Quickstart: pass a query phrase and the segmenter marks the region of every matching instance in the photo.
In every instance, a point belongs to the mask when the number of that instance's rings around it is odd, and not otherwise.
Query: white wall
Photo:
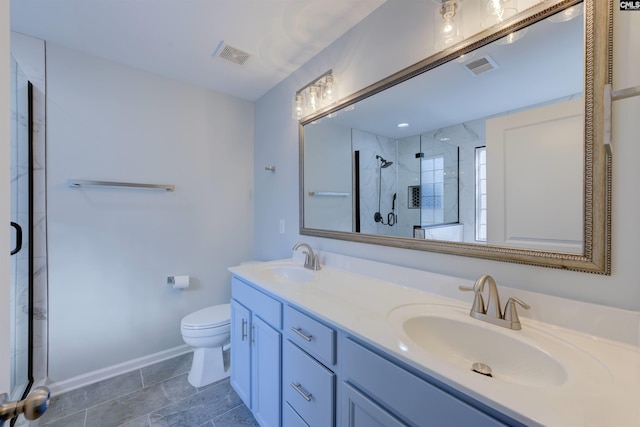
[[[305,182],[305,205],[310,208],[305,210],[305,224],[310,228],[350,231],[353,229],[353,197],[352,172],[351,137],[351,129],[326,123],[309,126],[305,130],[305,138],[313,142],[305,146],[306,158],[312,160],[306,162],[305,169],[308,173]],[[310,196],[309,192],[335,192],[348,194],[348,196]]]
[[[492,274],[502,285],[629,309],[640,310],[640,282],[636,265],[640,250],[640,229],[637,218],[640,207],[640,193],[636,188],[640,175],[636,160],[640,158],[640,145],[637,140],[640,129],[640,101],[638,97],[616,102],[613,109],[614,166],[613,177],[613,228],[612,239],[613,263],[611,277],[439,254],[302,236],[298,233],[298,168],[297,125],[290,117],[291,100],[295,91],[328,68],[332,68],[343,86],[340,93],[348,94],[360,89],[429,55],[432,51],[432,34],[425,22],[423,10],[427,2],[411,2],[389,0],[355,28],[257,101],[255,107],[255,160],[256,166],[255,195],[255,256],[266,259],[290,257],[290,249],[295,242],[304,240],[319,249],[472,279],[484,273]],[[614,69],[614,90],[640,84],[640,14],[616,11],[614,33],[615,52]],[[265,180],[260,169],[270,161],[279,165],[278,174]],[[278,219],[285,219],[288,225],[285,235],[277,234]]]
[[[48,183],[49,277],[50,300],[49,321],[50,339],[49,372],[51,380],[58,381],[181,345],[180,318],[198,308],[230,301],[230,275],[226,268],[252,257],[253,112],[251,103],[89,56],[49,43],[47,47]],[[69,189],[67,179],[87,179],[176,185],[175,192],[101,188]],[[191,274],[193,283],[187,291],[174,290],[167,283],[167,275]]]
[[[9,185],[10,167],[10,49],[9,0],[0,0],[0,206],[5,207],[10,207],[10,189]],[[8,393],[10,389],[10,332],[9,327],[10,323],[10,284],[9,251],[0,251],[0,393]],[[10,227],[1,226],[0,231],[0,248],[10,248]],[[10,221],[10,209],[2,208],[0,212],[0,224],[8,225]]]

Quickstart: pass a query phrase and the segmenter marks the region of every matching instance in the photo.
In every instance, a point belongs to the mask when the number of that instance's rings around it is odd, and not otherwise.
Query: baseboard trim
[[[84,374],[65,380],[56,382],[47,379],[44,384],[50,389],[52,397],[57,395],[104,380],[156,363],[193,351],[191,347],[185,344],[180,346],[142,357],[101,369]]]

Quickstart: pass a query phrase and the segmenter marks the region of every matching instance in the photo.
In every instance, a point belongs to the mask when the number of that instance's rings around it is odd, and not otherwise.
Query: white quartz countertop
[[[524,384],[514,381],[485,377],[443,361],[409,341],[392,314],[397,312],[398,307],[425,304],[446,307],[454,312],[468,312],[474,295],[457,291],[458,286],[473,286],[473,281],[332,254],[321,257],[324,262],[321,270],[312,273],[311,281],[293,281],[264,274],[266,268],[277,266],[301,266],[301,259],[289,259],[237,266],[229,269],[233,274],[302,309],[375,346],[430,376],[527,425],[564,426],[640,426],[640,353],[637,343],[607,339],[607,329],[612,329],[611,335],[617,337],[616,327],[637,331],[640,317],[638,313],[587,304],[566,300],[525,292],[532,307],[530,317],[521,314],[522,331],[513,331],[486,323],[487,328],[500,328],[500,333],[511,334],[516,339],[535,343],[537,339],[557,348],[569,348],[575,356],[569,363],[564,359],[567,380],[554,384]],[[535,319],[536,307],[548,314],[549,319],[563,319],[562,311],[577,319],[571,320],[585,326],[587,332]],[[514,294],[511,289],[499,287],[501,297],[503,301]],[[584,324],[593,318],[599,324],[592,327]],[[417,285],[406,286],[407,280]],[[399,279],[388,280],[392,274]],[[524,299],[521,291],[517,296]]]

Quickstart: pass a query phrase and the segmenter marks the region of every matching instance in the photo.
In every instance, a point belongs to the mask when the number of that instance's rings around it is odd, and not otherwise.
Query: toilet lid
[[[193,329],[203,329],[230,324],[230,304],[222,304],[205,308],[192,313],[184,317],[181,322],[181,326],[184,328]]]

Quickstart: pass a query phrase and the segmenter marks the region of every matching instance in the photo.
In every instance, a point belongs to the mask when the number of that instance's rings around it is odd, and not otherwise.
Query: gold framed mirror
[[[610,113],[604,93],[611,77],[611,49],[612,2],[593,0],[559,0],[542,2],[503,22],[398,72],[300,120],[300,234],[610,275],[611,158],[605,149],[606,128],[610,122]]]

